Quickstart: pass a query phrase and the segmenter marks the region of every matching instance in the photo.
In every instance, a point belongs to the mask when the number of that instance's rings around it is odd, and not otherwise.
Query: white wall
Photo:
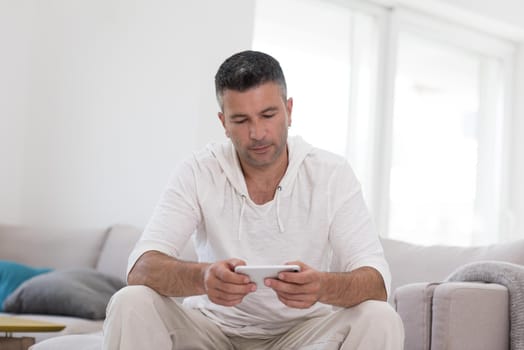
[[[28,76],[30,41],[32,30],[33,8],[26,1],[12,1],[7,9],[7,3],[0,2],[0,221],[15,222],[21,221],[21,205],[20,190],[22,186],[24,147],[22,140],[24,135],[26,108],[26,91],[28,84]]]
[[[164,0],[124,2],[116,0],[72,1],[68,0],[30,1],[0,0],[1,48],[6,47],[9,54],[0,60],[0,76],[9,78],[0,82],[0,92],[3,102],[0,106],[0,153],[2,176],[0,180],[0,221],[18,224],[73,227],[102,227],[119,222],[143,226],[149,217],[171,171],[177,162],[210,141],[224,139],[216,114],[213,79],[217,66],[233,52],[249,48],[251,43],[254,1],[237,0],[217,1],[207,0],[184,2]]]

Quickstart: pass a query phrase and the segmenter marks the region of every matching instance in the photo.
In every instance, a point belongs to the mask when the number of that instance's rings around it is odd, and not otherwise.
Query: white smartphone
[[[300,265],[247,265],[245,266],[235,266],[235,272],[247,275],[251,281],[257,284],[258,288],[267,288],[264,284],[264,280],[267,278],[278,278],[278,273],[287,271],[292,272],[300,272]]]

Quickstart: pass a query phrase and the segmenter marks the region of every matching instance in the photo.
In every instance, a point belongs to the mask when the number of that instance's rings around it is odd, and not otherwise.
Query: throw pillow
[[[16,313],[31,313],[61,315],[77,317],[97,320],[104,319],[106,307],[112,295],[125,285],[121,279],[103,274],[93,269],[87,268],[69,268],[71,269],[56,270],[47,274],[35,277],[19,286],[4,302],[4,311]]]
[[[35,268],[22,264],[17,263],[12,261],[0,260],[0,312],[3,311],[2,306],[5,299],[20,285],[27,280],[35,276],[51,271],[51,269],[45,268]]]

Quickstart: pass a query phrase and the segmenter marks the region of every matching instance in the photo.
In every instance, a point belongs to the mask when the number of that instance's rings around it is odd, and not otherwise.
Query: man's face
[[[283,100],[280,86],[272,82],[268,82],[243,92],[232,90],[225,90],[222,97],[222,105],[223,111],[218,114],[227,135],[233,143],[243,167],[249,166],[255,168],[266,168],[287,157],[286,147],[287,143],[288,128],[291,124],[291,115],[293,102],[291,98],[286,101]]]

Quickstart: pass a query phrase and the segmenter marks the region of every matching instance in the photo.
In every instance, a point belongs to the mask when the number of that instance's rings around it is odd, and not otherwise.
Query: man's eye
[[[245,119],[236,119],[232,122],[236,124],[241,124],[245,122],[247,120]]]
[[[275,116],[275,114],[264,114],[263,117],[266,118],[271,118]]]

